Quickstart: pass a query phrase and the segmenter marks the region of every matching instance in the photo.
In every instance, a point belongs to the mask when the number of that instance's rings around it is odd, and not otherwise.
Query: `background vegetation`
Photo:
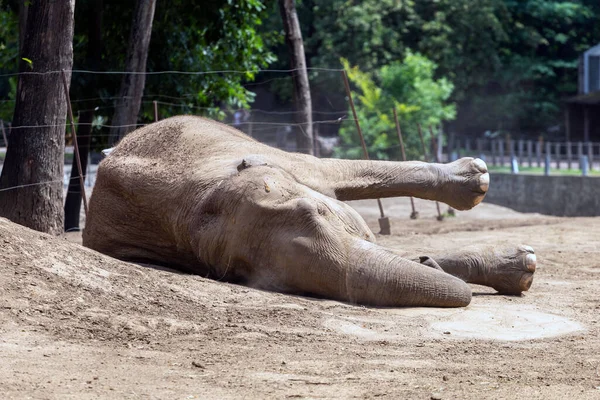
[[[487,131],[510,132],[513,138],[542,135],[548,138],[562,135],[562,101],[577,92],[577,64],[580,53],[600,41],[600,3],[595,0],[361,0],[300,0],[297,5],[309,67],[341,68],[343,58],[355,87],[361,121],[369,135],[370,151],[380,158],[395,156],[394,150],[384,150],[396,142],[391,137],[391,107],[395,104],[400,112],[410,151],[416,148],[415,123],[443,125],[445,131],[476,137]],[[204,2],[174,0],[157,4],[148,60],[148,70],[219,71],[241,70],[246,73],[214,73],[199,75],[161,75],[148,77],[145,93],[158,99],[179,98],[177,106],[161,105],[161,115],[192,113],[224,118],[223,110],[256,106],[275,110],[291,108],[291,80],[271,79],[276,76],[260,69],[289,69],[286,46],[283,42],[281,21],[276,2],[271,0],[212,0]],[[91,65],[84,50],[87,45],[91,0],[78,0],[76,6],[74,52],[74,69],[122,71],[133,4],[115,0],[104,0],[100,65]],[[0,2],[0,74],[16,72],[18,63],[18,2],[11,0]],[[75,99],[102,97],[106,111],[97,110],[96,121],[107,121],[112,114],[111,97],[118,93],[120,76],[74,74],[72,92]],[[310,70],[313,110],[348,110],[341,78],[335,74]],[[16,85],[16,78],[1,77],[0,85],[0,118],[10,122]],[[346,147],[339,156],[358,156],[357,149],[346,148],[356,142],[350,123],[320,131],[322,135],[340,134]],[[143,104],[141,119],[146,122],[153,118],[151,100]],[[83,93],[88,79],[97,79],[97,93]],[[264,92],[276,99],[268,104],[260,99]],[[269,82],[256,86],[252,81]],[[336,118],[350,114],[342,111]]]

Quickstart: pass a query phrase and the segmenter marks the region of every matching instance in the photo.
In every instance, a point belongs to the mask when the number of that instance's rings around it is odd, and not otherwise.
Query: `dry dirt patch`
[[[336,302],[269,293],[180,273],[119,262],[60,238],[53,238],[0,220],[0,387],[6,398],[260,398],[271,397],[348,398],[513,398],[517,397],[600,399],[600,303],[598,293],[600,278],[600,218],[563,219],[521,214],[487,204],[440,223],[434,220],[434,204],[417,202],[422,219],[410,222],[408,199],[384,200],[386,211],[391,215],[394,235],[379,238],[380,243],[413,255],[431,248],[448,249],[475,243],[527,243],[536,249],[540,266],[531,291],[520,297],[498,296],[490,289],[475,286],[472,305],[464,309],[373,309]],[[353,203],[377,232],[377,208],[374,202]]]

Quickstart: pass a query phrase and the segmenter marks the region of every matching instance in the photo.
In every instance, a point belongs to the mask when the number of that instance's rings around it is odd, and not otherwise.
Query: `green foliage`
[[[500,47],[508,38],[505,28],[508,16],[503,0],[442,0],[436,1],[428,0],[417,3],[418,24],[420,27],[419,40],[412,45],[439,65],[439,74],[447,77],[455,83],[456,87],[453,98],[460,101],[467,97],[473,88],[487,83],[502,66]]]
[[[358,67],[350,67],[349,60],[341,59],[350,80],[358,90],[353,92],[359,121],[367,144],[370,158],[400,160],[400,151],[392,109],[396,108],[402,129],[408,159],[418,159],[423,154],[416,124],[424,126],[424,133],[426,140],[430,139],[428,127],[433,126],[437,127],[444,122],[454,120],[456,113],[455,104],[448,102],[454,87],[446,78],[434,79],[436,65],[424,56],[407,52],[402,63],[395,62],[385,66],[373,73],[364,72]],[[347,158],[363,158],[359,138],[351,121],[347,121],[339,131],[343,146],[337,150],[336,156]]]
[[[253,80],[258,70],[267,67],[275,59],[268,47],[272,34],[259,35],[257,29],[261,26],[265,10],[262,0],[195,2],[187,0],[179,0],[168,2],[158,2],[156,13],[157,17],[153,30],[150,53],[149,70],[218,71],[246,71],[242,73],[233,72],[211,73],[195,77],[171,76],[148,80],[148,86],[152,93],[169,93],[173,96],[195,94],[190,99],[190,105],[202,107],[227,106],[238,108],[248,107],[255,95],[241,84]],[[181,109],[172,111],[181,113]]]
[[[579,54],[598,41],[600,30],[597,21],[600,14],[600,3],[588,1],[534,0],[431,0],[417,3],[416,12],[420,19],[421,32],[419,41],[412,45],[439,65],[438,73],[449,78],[457,87],[453,97],[458,105],[457,121],[451,127],[460,134],[478,135],[487,130],[507,130],[517,134],[537,135],[551,126],[562,123],[561,101],[577,92],[577,59]]]
[[[600,40],[600,3],[596,0],[302,0],[297,3],[308,67],[338,68],[342,57],[365,73],[374,87],[360,88],[358,75],[354,82],[365,103],[359,110],[376,131],[386,132],[391,104],[384,104],[381,122],[371,119],[376,113],[368,110],[370,102],[378,103],[395,96],[400,104],[428,108],[426,119],[435,114],[436,107],[423,105],[428,100],[413,93],[431,92],[433,99],[443,98],[440,87],[440,76],[455,84],[451,97],[442,103],[456,103],[456,119],[441,115],[434,117],[439,121],[452,121],[445,126],[458,134],[479,135],[485,131],[509,131],[516,137],[522,134],[536,136],[550,127],[561,123],[563,100],[577,93],[577,56]],[[161,117],[182,113],[200,113],[219,118],[223,109],[249,106],[254,99],[253,87],[246,84],[254,80],[273,80],[268,90],[278,93],[280,102],[291,103],[292,81],[284,74],[259,73],[264,68],[288,69],[287,47],[282,40],[282,24],[276,0],[211,0],[204,2],[174,0],[157,3],[147,70],[220,71],[248,71],[241,73],[224,72],[199,75],[160,75],[147,77],[142,117],[145,122],[153,119],[152,99],[184,103],[177,106],[160,105]],[[77,0],[74,48],[75,69],[123,70],[133,6],[131,1],[103,0],[104,23],[100,64],[91,64],[86,55],[88,32],[94,14],[87,12],[95,1]],[[112,97],[117,94],[122,79],[119,75],[94,76],[73,74],[72,99],[103,97],[105,101],[98,103],[75,103],[75,110],[99,106],[98,115],[106,120],[112,116]],[[19,62],[17,0],[0,1],[0,73],[15,73]],[[327,111],[345,109],[344,89],[338,72],[309,71],[314,109]],[[416,79],[415,72],[398,61],[411,51],[420,54],[437,64],[430,81]],[[16,79],[0,78],[0,119],[11,120]],[[376,141],[381,156],[390,139],[383,140],[378,133]],[[92,79],[98,89],[93,93],[84,90]],[[335,129],[323,124],[321,130],[332,129],[325,134],[333,134]],[[380,99],[368,97],[377,95],[376,87],[381,90]],[[417,69],[428,69],[428,65],[418,65]]]
[[[459,134],[478,135],[487,130],[510,130],[516,135],[538,135],[549,127],[562,123],[562,100],[576,93],[578,55],[600,41],[600,3],[594,0],[346,0],[316,1],[304,0],[297,6],[303,31],[308,65],[315,67],[337,68],[339,58],[344,57],[364,71],[373,72],[400,59],[408,49],[422,54],[437,64],[436,76],[445,77],[456,85],[451,100],[457,103],[457,120],[447,127]],[[330,107],[338,110],[345,106],[341,81],[331,74],[312,72],[310,78],[316,108]],[[287,59],[284,47],[273,49],[283,63]],[[268,25],[271,29],[276,26],[278,15],[272,12]]]
[[[590,31],[600,33],[597,22],[599,15],[580,2],[570,1],[532,0],[524,1],[504,0],[511,19],[505,28],[510,39],[503,47],[503,71],[498,75],[500,84],[513,88],[507,93],[500,90],[500,95],[511,95],[515,100],[506,129],[531,131],[540,130],[560,122],[562,118],[560,107],[562,98],[574,95],[577,91],[577,61],[579,54],[598,41],[598,37],[589,37]],[[503,120],[502,115],[496,115],[497,120]]]
[[[149,75],[146,80],[145,95],[151,94],[153,98],[144,98],[142,109],[142,120],[146,122],[154,120],[152,99],[178,103],[178,106],[160,105],[161,118],[184,113],[203,114],[218,118],[224,116],[220,109],[249,107],[255,96],[242,85],[255,79],[257,71],[268,67],[276,58],[270,50],[271,43],[278,38],[270,32],[258,32],[266,15],[265,0],[213,0],[206,2],[197,2],[190,0],[174,0],[169,2],[157,1],[147,64],[147,71],[199,71],[208,73],[197,75]],[[101,54],[100,61],[93,61],[88,53],[89,29],[97,13],[92,0],[78,0],[75,12],[74,69],[109,71],[123,70],[131,25],[133,3],[116,0],[103,0],[103,16],[102,37],[97,49]],[[113,112],[113,98],[119,91],[122,76],[118,75],[75,74],[72,78],[71,95],[74,101],[74,110],[99,107],[96,116],[109,122]],[[9,6],[0,5],[0,73],[16,72],[18,56],[18,6],[14,0]],[[12,81],[0,78],[0,98],[7,101],[0,102],[0,118],[10,121],[14,107]],[[78,103],[78,99],[99,98],[107,100]],[[96,91],[89,93],[91,82]],[[210,71],[245,71],[215,73]]]
[[[313,64],[321,66],[337,66],[340,57],[346,57],[352,65],[357,65],[361,68],[368,71],[401,59],[406,49],[405,43],[417,19],[414,11],[415,1],[411,0],[366,0],[362,1],[342,0],[333,0],[324,2],[315,1],[303,2],[302,6],[311,7],[314,28],[310,28],[312,35],[306,35],[306,48],[311,57]]]
[[[296,2],[303,37],[307,63],[309,67],[338,68],[340,58],[347,58],[351,65],[356,65],[367,72],[401,59],[406,49],[405,41],[415,23],[414,0],[330,0],[326,1],[310,0],[303,0]],[[344,87],[338,72],[308,71],[314,108],[317,109],[325,107],[337,110],[345,108]],[[291,101],[293,88],[291,80],[275,80],[268,89],[276,93],[282,102]],[[271,7],[263,28],[265,32],[276,30],[282,33],[283,27],[276,2],[271,2]],[[283,42],[272,49],[278,58],[273,67],[281,69],[289,68],[288,48]],[[266,80],[273,77],[265,74],[260,80]]]

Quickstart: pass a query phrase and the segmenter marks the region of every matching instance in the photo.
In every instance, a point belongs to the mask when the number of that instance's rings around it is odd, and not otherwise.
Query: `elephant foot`
[[[483,284],[491,287],[503,294],[518,294],[529,289],[532,283],[537,264],[536,256],[533,247],[522,245],[511,249],[505,249],[502,251],[495,251],[492,259],[486,260],[486,264],[483,268]]]
[[[464,210],[471,209],[482,201],[489,188],[490,178],[486,164],[483,160],[466,157],[445,165],[447,169],[447,184],[443,185],[444,195],[442,201],[454,208],[460,210]]]
[[[533,248],[524,245],[516,246],[482,246],[476,245],[467,247],[460,251],[455,253],[433,256],[436,263],[426,262],[430,257],[421,257],[420,262],[431,267],[438,265],[442,270],[467,282],[491,287],[503,294],[518,294],[529,289],[532,283],[537,261]]]

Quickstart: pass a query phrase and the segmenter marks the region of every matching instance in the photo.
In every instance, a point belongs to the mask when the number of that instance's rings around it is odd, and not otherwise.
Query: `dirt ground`
[[[384,206],[392,221],[393,236],[377,238],[380,243],[414,255],[430,248],[451,249],[474,243],[524,243],[535,247],[539,265],[531,290],[519,298],[497,295],[490,289],[473,285],[473,304],[463,309],[392,308],[386,309],[360,307],[338,302],[270,293],[151,267],[120,262],[87,249],[64,238],[52,238],[0,219],[0,390],[3,398],[23,399],[152,398],[186,399],[207,398],[345,398],[442,399],[600,399],[600,218],[559,218],[520,213],[484,203],[475,209],[438,223],[433,202],[416,201],[422,218],[411,222],[409,199],[384,200]],[[353,203],[377,233],[378,208],[374,200]],[[70,234],[69,239],[78,241],[78,234]]]

